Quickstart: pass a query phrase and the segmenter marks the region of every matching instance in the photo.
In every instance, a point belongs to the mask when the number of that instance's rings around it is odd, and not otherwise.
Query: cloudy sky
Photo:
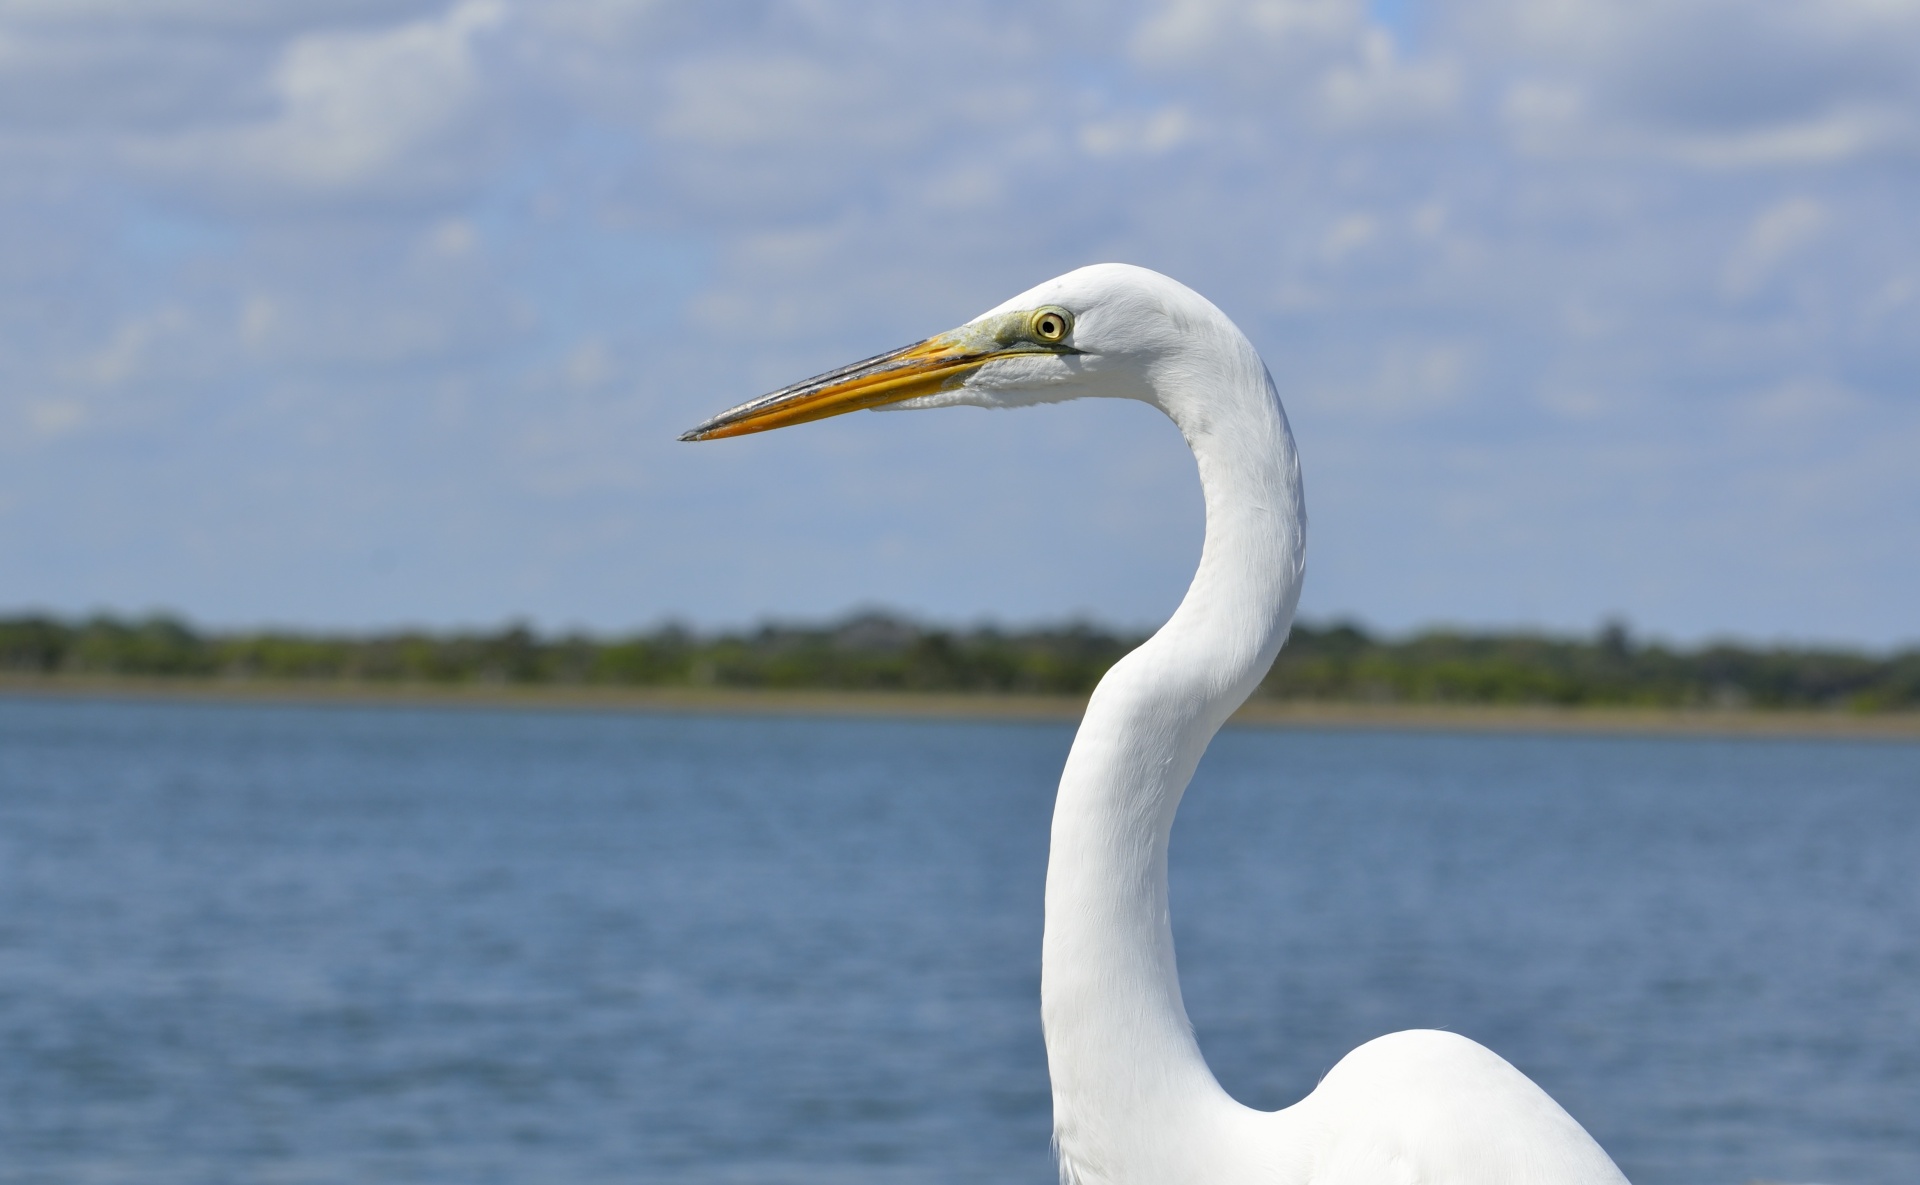
[[[1177,600],[1198,550],[1199,493],[1176,433],[1144,407],[1084,403],[1031,411],[860,415],[738,441],[681,446],[678,431],[759,391],[951,326],[1052,274],[1108,258],[1157,267],[1208,294],[1250,333],[1279,381],[1303,449],[1313,523],[1305,611],[1399,629],[1432,622],[1588,629],[1608,614],[1677,640],[1724,634],[1892,645],[1920,634],[1920,0],[1835,0],[1817,5],[1602,0],[1164,0],[1136,4],[400,0],[0,0],[0,609],[175,609],[212,624],[536,623],[618,629],[674,616],[713,625],[882,604],[947,619],[1157,621]]]

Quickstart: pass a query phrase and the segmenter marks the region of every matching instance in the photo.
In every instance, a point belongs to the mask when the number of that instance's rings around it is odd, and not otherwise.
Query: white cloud
[[[1145,114],[1118,114],[1091,121],[1081,126],[1078,138],[1082,150],[1091,156],[1142,155],[1158,155],[1178,147],[1197,135],[1197,124],[1183,107],[1173,105]]]
[[[1750,295],[1763,285],[1787,260],[1811,246],[1827,226],[1830,214],[1821,203],[1809,197],[1794,197],[1778,202],[1754,216],[1745,235],[1729,257],[1723,272],[1723,286],[1727,293],[1737,297]]]
[[[757,148],[771,145],[800,146],[812,141],[838,139],[852,131],[855,139],[878,124],[892,123],[891,113],[881,113],[878,121],[851,122],[863,96],[862,79],[836,70],[825,63],[794,55],[714,58],[686,63],[672,73],[667,104],[654,125],[659,134],[709,148]]]
[[[1586,95],[1579,87],[1558,79],[1522,78],[1508,85],[1501,106],[1501,113],[1512,142],[1522,151],[1539,155],[1554,154],[1570,150],[1575,139],[1588,133],[1583,124],[1588,113]]]
[[[1343,215],[1328,230],[1322,242],[1322,252],[1328,260],[1336,263],[1376,242],[1380,234],[1378,222],[1371,216],[1360,211]]]
[[[1823,5],[1771,5],[1735,0],[1672,0],[1656,4],[1622,4],[1593,0],[1513,1],[1475,5],[1470,21],[1480,54],[1511,58],[1521,69],[1505,95],[1504,112],[1516,142],[1529,151],[1637,156],[1658,155],[1706,168],[1808,167],[1920,148],[1920,5],[1870,2]]]
[[[241,304],[237,320],[238,331],[242,341],[252,346],[260,346],[269,342],[270,336],[281,321],[279,305],[270,297],[264,294],[256,293],[247,297]]]
[[[35,436],[43,440],[53,439],[70,434],[84,427],[89,418],[88,408],[80,401],[68,399],[31,402],[26,409],[26,417],[29,428]]]
[[[1810,166],[1843,162],[1887,147],[1920,147],[1908,141],[1913,129],[1910,113],[1891,110],[1853,109],[1822,113],[1812,118],[1713,135],[1679,134],[1669,137],[1668,146],[1681,159],[1709,167]]]
[[[431,255],[446,259],[458,259],[470,255],[475,249],[479,237],[472,221],[466,218],[454,217],[442,220],[433,226],[426,236],[426,248]]]
[[[669,447],[676,430],[738,397],[944,326],[1058,270],[1100,258],[1131,258],[1190,280],[1244,322],[1290,396],[1315,492],[1319,605],[1401,625],[1423,615],[1473,619],[1518,572],[1547,589],[1530,613],[1587,622],[1586,596],[1676,629],[1726,606],[1635,605],[1634,549],[1547,557],[1513,539],[1631,537],[1667,560],[1691,562],[1673,524],[1731,541],[1715,559],[1736,583],[1755,518],[1722,491],[1807,469],[1814,434],[1831,469],[1849,441],[1880,440],[1920,366],[1920,244],[1911,233],[1920,64],[1913,5],[1467,0],[1387,29],[1361,0],[1171,0],[1096,9],[816,0],[721,7],[613,0],[243,3],[239,0],[0,0],[0,312],[0,387],[19,437],[59,430],[62,451],[118,438],[98,427],[138,421],[144,438],[58,480],[89,480],[121,517],[166,540],[190,493],[228,516],[206,528],[263,540],[260,612],[300,614],[328,539],[436,540],[454,577],[351,613],[430,618],[523,611],[617,624],[673,610],[744,618],[802,586],[823,605],[894,594],[911,606],[1033,617],[1077,606],[1142,621],[1164,606],[1142,591],[1190,558],[1189,519],[1126,515],[1191,495],[1172,442],[1096,412],[981,426],[967,418],[847,423],[716,451]],[[1894,514],[1920,515],[1920,479],[1890,462],[1860,471],[1860,529],[1819,539],[1870,567]],[[911,507],[767,519],[791,489],[847,473],[856,454],[869,484],[922,490]],[[533,568],[556,522],[633,523],[593,569]],[[56,559],[0,571],[0,600],[123,601],[113,587],[56,581]],[[697,549],[720,522],[753,524],[738,546],[791,559],[794,579],[769,586]],[[202,564],[140,593],[214,615],[247,613]],[[1418,507],[1469,504],[1498,531],[1404,537]],[[1457,566],[1418,595],[1366,557],[1397,552]],[[1603,492],[1653,451],[1659,491],[1622,508]],[[910,511],[917,568],[882,568],[876,540]],[[1885,638],[1911,617],[1891,595],[1853,630]],[[960,586],[940,563],[981,546],[979,581]],[[29,476],[8,476],[24,507],[57,502]],[[1159,475],[1122,495],[1101,482],[1121,471]],[[968,495],[985,487],[1008,499],[1004,521]],[[199,228],[153,250],[153,225]],[[280,530],[287,516],[315,524],[312,539]]]
[[[1748,426],[1762,431],[1783,428],[1793,431],[1803,431],[1809,428],[1830,428],[1843,418],[1862,411],[1864,402],[1857,393],[1826,376],[1789,379],[1741,400],[1741,412]]]
[[[1335,126],[1345,128],[1389,127],[1435,123],[1452,115],[1461,90],[1457,71],[1449,61],[1428,61],[1409,64],[1402,61],[1390,34],[1378,28],[1367,30],[1360,38],[1357,60],[1332,66],[1321,82],[1321,98],[1327,116]]]
[[[1375,130],[1430,126],[1449,119],[1464,94],[1458,64],[1443,56],[1406,57],[1392,30],[1370,20],[1366,5],[1352,0],[1166,0],[1143,20],[1129,42],[1135,59],[1152,70],[1203,80],[1210,87],[1224,83],[1244,95],[1260,97],[1260,123],[1305,121],[1338,135]]]
[[[1354,0],[1166,0],[1142,22],[1131,40],[1134,55],[1153,64],[1202,64],[1250,51],[1271,57],[1283,57],[1313,51],[1329,42],[1343,40],[1358,30],[1364,19],[1364,6]]]
[[[503,0],[461,0],[439,16],[370,31],[304,33],[285,46],[268,80],[278,111],[269,119],[234,126],[197,129],[175,138],[145,141],[135,147],[136,158],[176,170],[213,171],[300,189],[342,190],[412,171],[473,106],[482,84],[475,48],[479,36],[503,24],[508,14]]]
[[[177,339],[189,328],[190,317],[186,310],[177,306],[167,306],[129,320],[118,326],[104,346],[84,357],[75,369],[76,377],[87,383],[102,387],[120,386],[145,375],[155,358],[158,346],[170,339]]]

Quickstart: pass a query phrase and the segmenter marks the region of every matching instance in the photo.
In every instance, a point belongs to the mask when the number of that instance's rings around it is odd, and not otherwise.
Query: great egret
[[[1200,564],[1187,594],[1164,628],[1108,671],[1091,698],[1064,769],[1055,806],[1045,900],[1042,1008],[1062,1180],[1072,1185],[1624,1185],[1624,1177],[1588,1133],[1535,1084],[1495,1054],[1461,1035],[1415,1030],[1376,1038],[1347,1054],[1301,1102],[1272,1113],[1241,1106],[1217,1084],[1198,1049],[1180,994],[1168,909],[1167,846],[1176,808],[1208,742],[1268,671],[1289,630],[1303,577],[1306,518],[1295,443],[1271,377],[1251,343],[1221,311],[1189,288],[1148,269],[1108,263],[1077,270],[1042,284],[946,334],[806,380],[720,414],[682,437],[702,440],[746,434],[866,408],[1011,407],[1092,396],[1145,400],[1174,420],[1197,459],[1207,527]]]

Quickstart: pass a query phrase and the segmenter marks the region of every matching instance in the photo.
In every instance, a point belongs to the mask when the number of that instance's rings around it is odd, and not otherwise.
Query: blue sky
[[[1920,638],[1920,1],[1842,0],[1820,5],[1572,0],[1352,3],[1341,0],[1179,0],[1134,4],[382,0],[0,0],[0,607],[173,609],[210,623],[643,625],[669,616],[713,625],[882,604],[945,619],[1158,621],[1178,599],[1198,551],[1198,490],[1176,434],[1143,408],[1083,403],[1033,411],[860,415],[739,441],[682,446],[677,432],[743,397],[953,325],[1052,274],[1108,258],[1155,266],[1205,292],[1248,330],[1279,382],[1302,445],[1313,525],[1304,612],[1403,629],[1434,622],[1586,630],[1609,614],[1670,638],[1820,639],[1883,646]]]

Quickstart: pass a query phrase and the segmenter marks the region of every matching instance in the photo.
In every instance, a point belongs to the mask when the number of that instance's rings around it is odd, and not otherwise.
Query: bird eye
[[[1048,343],[1057,343],[1064,339],[1071,327],[1070,315],[1063,310],[1053,309],[1044,309],[1037,312],[1032,319],[1033,332],[1040,341]]]

